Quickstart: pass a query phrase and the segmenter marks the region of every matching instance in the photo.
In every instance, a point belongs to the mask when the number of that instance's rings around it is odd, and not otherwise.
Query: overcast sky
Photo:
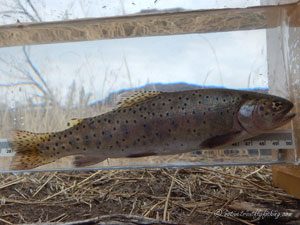
[[[104,98],[111,92],[126,88],[141,86],[150,83],[165,83],[184,82],[192,84],[222,86],[230,88],[244,88],[267,87],[267,72],[265,30],[216,33],[150,37],[82,42],[31,46],[29,50],[32,61],[43,75],[48,84],[63,101],[73,80],[76,82],[77,87],[83,86],[87,92],[92,92],[92,102]],[[121,15],[125,13],[135,13],[143,9],[150,9],[156,7],[157,9],[174,8],[178,7],[189,9],[233,7],[243,7],[257,4],[258,1],[236,1],[214,1],[174,1],[158,0],[155,5],[153,1],[126,1],[122,4],[118,1],[88,1],[89,4],[80,4],[81,1],[68,1],[48,0],[39,4],[34,1],[41,17],[45,20],[57,20],[67,14],[68,18]],[[8,48],[0,48],[0,56],[12,64],[16,64],[26,69],[26,65],[22,64],[24,57],[20,47],[12,47]],[[0,94],[10,101],[22,101],[22,96],[26,98],[37,92],[27,87],[16,89],[0,88]],[[21,75],[5,65],[0,63],[0,82],[8,83],[13,81],[11,76],[4,76],[3,74]],[[2,23],[11,23],[10,19],[2,17]],[[130,80],[125,64],[126,57],[130,74]]]

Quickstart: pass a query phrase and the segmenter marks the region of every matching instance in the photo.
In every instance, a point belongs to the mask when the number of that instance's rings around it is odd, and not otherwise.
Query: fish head
[[[239,110],[237,114],[237,118],[240,124],[248,133],[255,134],[263,133],[263,132],[277,128],[284,125],[292,119],[296,114],[289,111],[293,108],[293,103],[283,98],[278,97],[270,95],[263,98],[258,98],[246,100],[242,105]]]

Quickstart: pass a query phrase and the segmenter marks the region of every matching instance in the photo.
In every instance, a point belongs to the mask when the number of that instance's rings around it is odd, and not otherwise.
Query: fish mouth
[[[287,122],[295,117],[296,113],[292,112],[287,114],[283,117],[283,122]]]

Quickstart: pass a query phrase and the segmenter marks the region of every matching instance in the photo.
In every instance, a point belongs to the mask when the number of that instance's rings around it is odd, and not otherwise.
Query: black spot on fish
[[[80,138],[76,138],[76,141],[80,141]]]
[[[64,137],[66,138],[67,136],[65,133]]]
[[[202,104],[202,102],[200,101],[197,103]]]
[[[111,120],[109,118],[108,123],[111,123]]]
[[[93,135],[93,137],[96,137],[97,136],[95,132]]]
[[[265,112],[265,116],[266,116],[270,113],[267,112]]]
[[[61,146],[62,149],[65,149],[65,146]]]

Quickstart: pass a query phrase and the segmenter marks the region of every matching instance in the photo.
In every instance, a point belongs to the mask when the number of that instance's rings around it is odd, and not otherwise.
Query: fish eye
[[[282,110],[282,102],[278,101],[273,101],[272,104],[272,109],[276,111],[280,110],[281,108]]]

